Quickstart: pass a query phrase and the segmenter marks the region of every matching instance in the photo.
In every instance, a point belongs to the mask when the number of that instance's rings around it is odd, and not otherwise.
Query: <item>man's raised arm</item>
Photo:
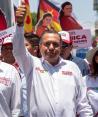
[[[13,42],[13,53],[15,57],[15,58],[19,65],[21,69],[23,69],[24,72],[27,77],[27,73],[28,75],[30,70],[31,66],[30,68],[31,62],[30,64],[31,60],[31,56],[28,51],[27,52],[24,44],[24,28],[23,30],[25,16],[26,14],[26,7],[24,3],[24,2],[17,8],[16,15],[16,24],[17,22],[15,32],[12,42]],[[28,69],[27,67],[28,65]]]

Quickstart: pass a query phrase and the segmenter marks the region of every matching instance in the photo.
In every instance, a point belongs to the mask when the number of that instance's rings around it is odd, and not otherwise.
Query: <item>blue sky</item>
[[[82,25],[83,27],[87,29],[91,29],[92,34],[94,35],[94,23],[96,19],[96,14],[94,10],[93,12],[93,0],[67,0],[68,1],[70,1],[72,3],[73,7],[73,12],[78,20]],[[30,5],[31,11],[36,11],[37,10],[38,2],[40,0],[28,0],[30,1]],[[66,0],[50,0],[51,2],[55,2],[55,5],[56,3],[59,7],[61,3],[65,2]],[[15,3],[18,4],[18,0],[14,0]]]

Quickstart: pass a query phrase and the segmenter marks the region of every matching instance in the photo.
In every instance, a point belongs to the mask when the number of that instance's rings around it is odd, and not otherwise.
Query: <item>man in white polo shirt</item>
[[[17,23],[15,35],[13,41],[13,50],[14,55],[19,63],[20,66],[23,70],[27,79],[28,83],[28,99],[29,117],[76,117],[76,111],[80,116],[81,117],[93,117],[93,115],[91,107],[88,102],[86,95],[86,89],[83,81],[81,77],[82,77],[81,73],[79,69],[73,62],[66,60],[65,60],[60,57],[60,53],[62,44],[62,41],[60,36],[57,32],[51,31],[45,31],[42,35],[40,42],[40,50],[42,57],[42,59],[29,55],[31,54],[25,49],[24,42],[24,33],[23,29],[24,19],[26,9],[25,5],[20,5],[22,6],[19,6],[16,13],[17,19]]]
[[[0,117],[17,117],[21,116],[21,107],[20,103],[21,105],[20,92],[20,79],[19,75],[17,71],[13,66],[8,64],[1,61],[0,62]]]
[[[13,47],[12,40],[12,36],[5,38],[3,41],[1,48],[1,53],[2,59],[0,59],[4,62],[12,65],[17,69],[20,76],[22,82],[21,83],[21,89],[24,89],[21,91],[22,95],[21,93],[22,99],[23,101],[21,102],[23,102],[22,105],[24,108],[23,109],[23,113],[26,113],[27,109],[26,111],[26,105],[27,101],[24,101],[26,99],[23,97],[27,97],[25,96],[26,90],[26,81],[24,80],[26,80],[24,75],[22,71],[19,67],[18,63],[16,61],[14,56],[13,55]],[[24,103],[25,106],[23,106]]]

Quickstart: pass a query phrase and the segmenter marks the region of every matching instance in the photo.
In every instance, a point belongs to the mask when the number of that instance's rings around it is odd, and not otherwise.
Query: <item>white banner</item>
[[[15,31],[15,26],[13,26],[5,30],[1,31],[0,32],[0,47],[2,44],[4,39],[8,37],[12,37]]]
[[[88,29],[85,29],[81,30],[74,30],[68,31],[70,35],[70,38],[73,42],[73,47],[78,48],[84,48],[91,47],[92,38],[91,33],[92,32]]]

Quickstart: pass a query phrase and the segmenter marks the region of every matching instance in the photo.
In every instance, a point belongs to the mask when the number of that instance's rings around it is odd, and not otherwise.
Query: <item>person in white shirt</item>
[[[82,117],[93,117],[93,113],[91,107],[88,102],[86,94],[86,88],[83,81],[81,73],[78,67],[72,62],[67,60],[63,60],[60,56],[60,54],[62,42],[60,35],[56,32],[52,31],[45,31],[42,35],[40,42],[40,45],[39,45],[42,58],[40,59],[31,55],[25,48],[24,41],[24,33],[23,28],[22,26],[24,22],[24,18],[26,10],[26,9],[25,5],[20,5],[22,6],[19,6],[16,12],[17,19],[17,23],[16,30],[13,40],[13,52],[15,57],[19,63],[20,66],[23,70],[27,79],[28,87],[28,101],[29,117],[76,117],[76,113]]]
[[[88,75],[84,77],[84,80],[87,87],[87,92],[88,98],[92,107],[94,113],[94,117],[98,117],[98,47],[95,47],[97,48],[93,48],[92,51],[91,49],[87,55],[87,59],[91,67],[91,73]]]
[[[21,116],[21,107],[20,102],[21,104],[20,100],[21,102],[20,95],[20,79],[19,75],[17,71],[14,67],[14,66],[8,64],[1,61],[0,62],[0,117],[17,117]]]
[[[26,90],[26,79],[23,73],[15,59],[15,57],[13,55],[13,47],[12,40],[12,36],[4,38],[1,48],[1,55],[2,57],[1,61],[2,61],[9,64],[13,65],[17,70],[20,76],[21,82],[21,90],[22,88],[21,92],[22,102],[24,103],[21,104],[23,108],[24,107],[23,110],[23,114],[27,113],[27,108],[26,110],[27,104],[26,103],[28,102],[24,100],[26,100],[26,98],[25,97],[27,91]],[[26,106],[24,106],[22,105],[24,105]]]

